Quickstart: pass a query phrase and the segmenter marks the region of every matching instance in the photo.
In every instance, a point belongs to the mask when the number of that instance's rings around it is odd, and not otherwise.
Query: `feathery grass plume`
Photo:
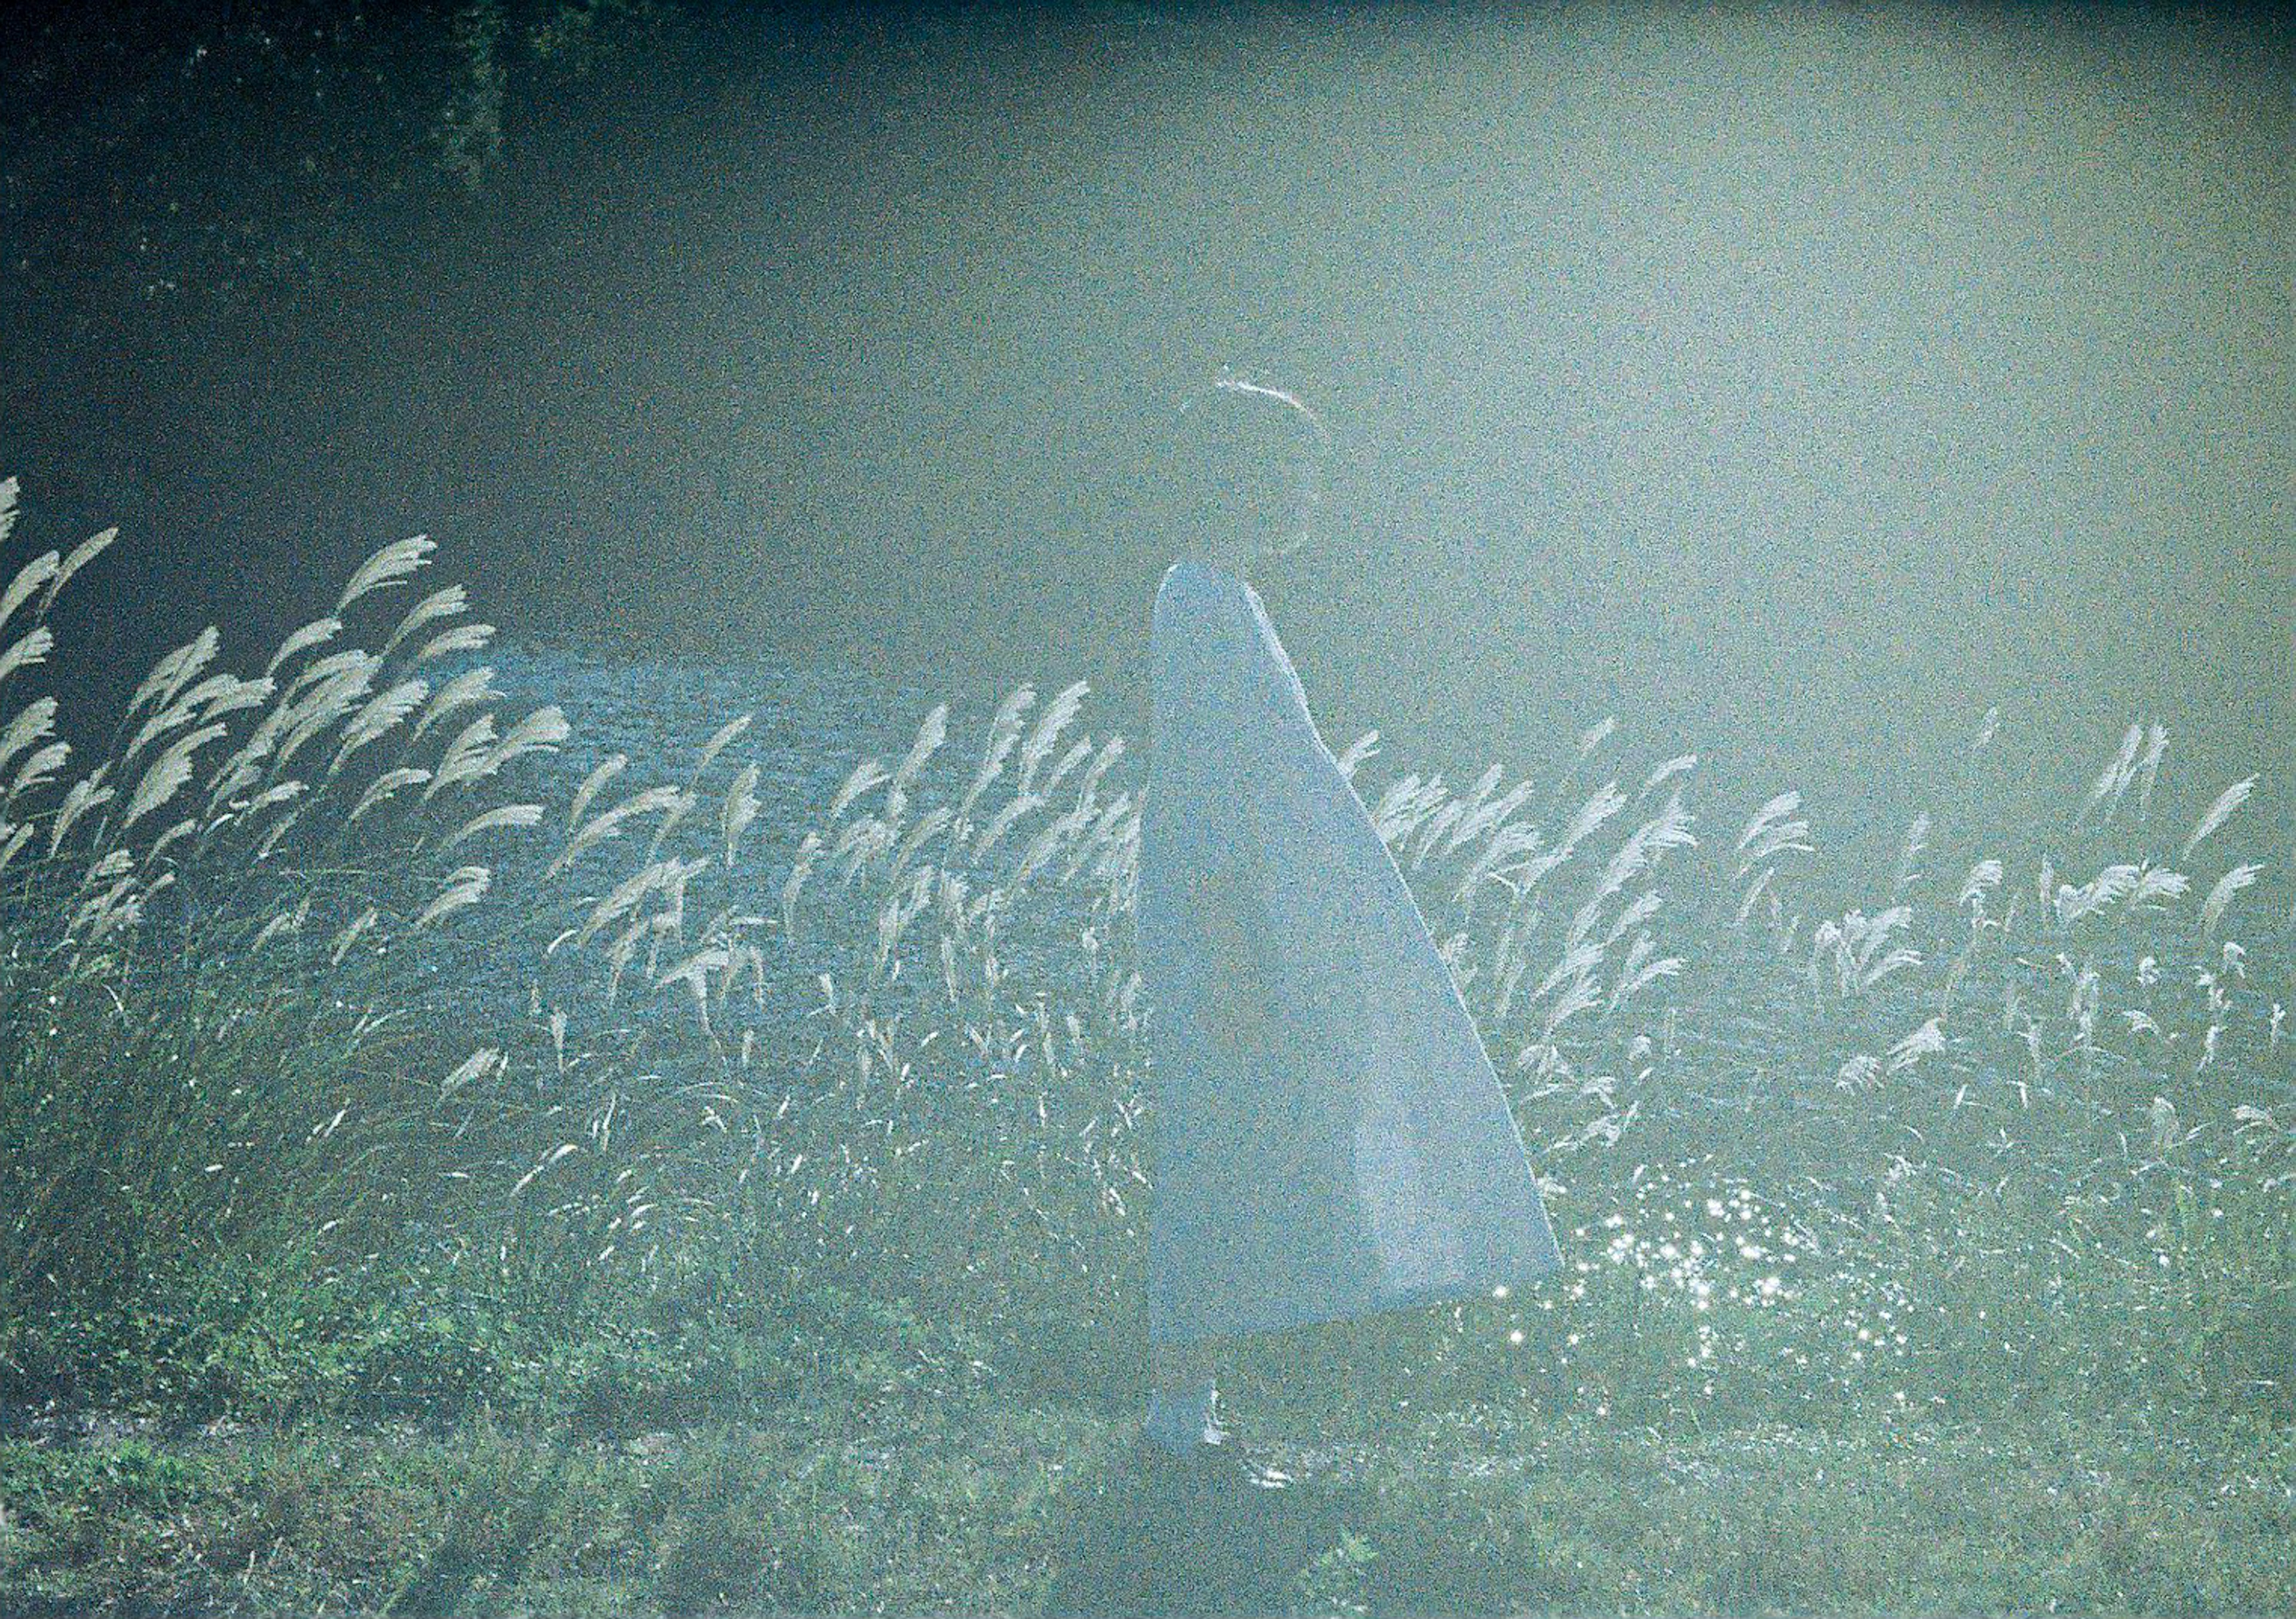
[[[1569,946],[1563,955],[1540,981],[1529,998],[1529,1003],[1534,1004],[1568,979],[1587,977],[1599,967],[1604,954],[1602,946],[1589,942],[1580,942]]]
[[[714,1037],[708,1013],[712,993],[709,978],[714,973],[724,973],[729,987],[733,973],[738,970],[740,960],[734,949],[724,943],[703,947],[679,963],[652,977],[651,985],[658,994],[683,983],[690,992],[703,1039]]]
[[[1982,718],[1980,728],[1968,750],[1972,755],[1980,752],[1992,742],[1997,733],[2002,718],[2000,708],[1996,705],[1988,708]]]
[[[681,788],[666,807],[649,843],[646,857],[650,862],[659,857],[670,837],[699,804],[699,795],[691,788]]]
[[[1014,892],[1026,886],[1039,870],[1057,854],[1062,846],[1081,832],[1089,813],[1086,806],[1078,805],[1056,817],[1041,829],[1026,850],[1009,883]]]
[[[264,671],[265,677],[274,677],[287,662],[300,653],[324,644],[341,631],[343,626],[339,618],[330,616],[306,624],[285,637],[273,654]]]
[[[11,806],[26,793],[50,781],[69,758],[71,750],[69,742],[59,740],[45,744],[29,756],[7,791],[4,802]]]
[[[1917,1028],[1889,1049],[1886,1065],[1888,1072],[1894,1074],[1906,1071],[1916,1065],[1922,1058],[1944,1051],[1946,1044],[1941,1017],[1931,1017]]]
[[[102,781],[109,765],[101,765],[88,775],[77,781],[68,790],[51,827],[47,853],[51,858],[54,857],[73,825],[87,813],[111,801],[115,797],[115,790]]]
[[[192,754],[227,732],[222,724],[214,724],[201,727],[176,740],[153,762],[132,793],[119,827],[121,831],[171,800],[192,776]]]
[[[1541,1026],[1540,1041],[1551,1045],[1561,1026],[1571,1018],[1601,1004],[1601,990],[1593,974],[1589,972],[1575,978],[1559,997],[1551,1003]]]
[[[1749,886],[1734,916],[1733,927],[1742,928],[1767,890],[1775,873],[1775,868],[1765,866],[1753,883]]]
[[[1666,760],[1651,771],[1636,791],[1635,797],[1637,801],[1647,797],[1658,788],[1676,776],[1685,773],[1694,769],[1700,756],[1694,753],[1685,753]]]
[[[1735,845],[1736,851],[1742,854],[1749,849],[1757,839],[1798,810],[1801,800],[1799,791],[1790,789],[1766,802],[1750,821]]]
[[[381,665],[373,653],[359,648],[346,648],[308,663],[281,693],[278,707],[292,717],[283,722],[283,729],[298,724],[316,707],[324,707],[325,691],[340,691],[343,681],[364,675],[370,681]],[[365,680],[360,680],[360,691],[365,691]]]
[[[1988,857],[1979,861],[1972,867],[1956,895],[1956,909],[1970,909],[1981,912],[1986,895],[1999,886],[2004,879],[2005,867],[2000,859]]]
[[[1576,812],[1554,846],[1553,863],[1557,864],[1569,858],[1581,842],[1615,815],[1628,807],[1628,802],[1614,780],[1599,788]]]
[[[594,905],[575,936],[575,948],[584,948],[603,930],[633,912],[649,893],[666,880],[676,861],[658,861],[644,866],[619,883]]]
[[[1456,823],[1465,812],[1465,802],[1454,797],[1439,808],[1418,827],[1408,849],[1410,870],[1420,870],[1435,846]]]
[[[227,673],[218,673],[198,683],[184,694],[176,706],[187,711],[196,711],[196,719],[202,724],[259,707],[276,692],[275,682],[267,677],[248,679]]]
[[[931,899],[935,869],[928,867],[914,873],[909,881],[896,887],[880,908],[876,929],[876,952],[873,964],[873,975],[882,976],[904,932]]]
[[[2221,828],[2249,797],[2258,779],[2253,775],[2231,784],[2210,806],[2179,852],[2179,860],[2188,859],[2198,845]]]
[[[1458,799],[1463,821],[1476,816],[1488,802],[1503,775],[1503,765],[1495,761],[1488,765],[1464,798]],[[1464,833],[1447,848],[1474,835],[1474,830]]]
[[[679,788],[664,785],[647,789],[594,818],[576,833],[548,868],[547,874],[554,876],[594,846],[619,835],[624,822],[642,815],[675,808],[685,796]]]
[[[1606,740],[1617,731],[1618,723],[1614,715],[1607,715],[1582,732],[1578,742],[1577,757],[1582,761]]]
[[[1534,852],[1543,841],[1543,832],[1537,827],[1523,822],[1507,822],[1495,828],[1452,895],[1456,903],[1469,907],[1484,880],[1493,880],[1506,886],[1509,879],[1501,873],[1506,863],[1517,855]]]
[[[380,920],[380,913],[376,907],[369,905],[339,932],[331,944],[329,953],[330,964],[339,968],[360,938],[374,927]]]
[[[543,815],[543,806],[537,804],[510,804],[488,810],[468,821],[439,846],[439,852],[443,854],[451,851],[464,842],[490,831],[504,829],[527,830],[538,824]]]
[[[827,823],[834,825],[863,794],[890,779],[890,773],[886,770],[881,758],[873,755],[857,764],[832,797],[825,819]]]
[[[367,788],[346,818],[346,826],[355,823],[370,810],[387,801],[401,789],[428,781],[430,772],[422,767],[401,766],[381,773]]]
[[[796,907],[798,897],[823,847],[823,840],[817,832],[808,831],[801,841],[790,874],[783,885],[781,895],[782,918],[784,937],[794,937],[796,933]]]
[[[1736,846],[1741,855],[1733,879],[1742,879],[1756,866],[1786,852],[1812,852],[1812,846],[1806,841],[1810,830],[1808,822],[1796,814],[1801,798],[1798,791],[1788,791],[1765,803],[1742,833]]]
[[[1089,687],[1081,678],[1063,689],[1043,708],[1021,748],[1019,794],[1025,796],[1036,788],[1036,774],[1069,724],[1073,720]]]
[[[0,592],[0,629],[4,627],[16,610],[44,585],[51,582],[61,570],[61,557],[58,552],[52,550],[37,557],[20,569],[4,590]]]
[[[266,809],[293,802],[305,793],[307,784],[300,780],[291,778],[272,786],[248,800],[233,804],[230,814],[217,821],[210,821],[207,830],[211,831],[218,825],[235,818],[242,827],[250,826]],[[294,818],[291,814],[273,829],[273,834],[258,846],[266,852]]]
[[[432,727],[462,710],[483,703],[498,699],[501,694],[492,687],[493,668],[483,666],[468,670],[441,684],[429,699],[409,734],[408,746],[418,743]]]
[[[427,595],[406,613],[384,642],[378,656],[386,659],[414,634],[433,622],[459,615],[467,609],[467,594],[463,585],[450,585]]]
[[[571,727],[561,709],[553,704],[534,710],[517,722],[488,752],[480,775],[491,776],[516,759],[531,753],[554,751],[571,736]]]
[[[948,706],[946,702],[936,705],[922,722],[912,744],[888,780],[884,814],[886,820],[898,823],[905,815],[910,789],[922,768],[946,740]]]
[[[2168,733],[2165,727],[2156,723],[2150,725],[2146,748],[2137,768],[2141,781],[2138,793],[2138,819],[2140,825],[2149,824],[2150,805],[2168,740]]]
[[[1621,891],[1628,883],[1652,866],[1670,848],[1695,846],[1697,842],[1690,829],[1693,819],[1686,810],[1680,791],[1673,793],[1665,810],[1636,829],[1607,863],[1595,895],[1598,901]]]
[[[513,1199],[524,1191],[539,1175],[566,1157],[582,1150],[578,1143],[570,1141],[561,1144],[546,1155],[512,1188],[510,1195]]]
[[[468,865],[458,868],[445,879],[437,896],[417,916],[413,925],[414,930],[421,930],[481,901],[492,880],[489,867]]]
[[[627,767],[629,761],[626,754],[618,751],[608,756],[587,773],[575,793],[567,819],[567,825],[570,830],[578,823],[584,813],[600,791]]]
[[[1378,753],[1379,731],[1373,729],[1363,733],[1336,757],[1335,761],[1342,775],[1352,785],[1357,768]]]
[[[2189,881],[2185,874],[2171,871],[2148,867],[2144,870],[2130,896],[2130,909],[2150,906],[2158,908],[2166,901],[2180,897],[2189,890]]]
[[[266,774],[275,778],[302,748],[350,714],[370,692],[380,661],[364,651],[344,655],[343,663],[314,685],[308,695],[288,710],[292,715],[268,762]]]
[[[970,852],[972,858],[979,859],[1022,818],[1045,805],[1045,800],[1035,793],[1022,792],[1001,808],[984,827],[974,841]]]
[[[498,740],[493,715],[484,713],[463,728],[447,745],[421,797],[428,804],[443,789],[459,782],[476,780],[483,774],[488,754]]]
[[[1663,895],[1655,889],[1641,895],[1623,909],[1614,920],[1599,943],[1606,950],[1626,934],[1649,920],[1663,904]]]
[[[339,692],[343,682],[365,673],[371,675],[376,662],[371,654],[358,649],[350,649],[312,661],[284,686],[262,724],[275,738],[300,725],[313,712],[324,707],[331,693]]]
[[[94,862],[84,874],[79,886],[84,889],[111,881],[133,871],[136,863],[136,856],[133,850],[118,848],[107,852]]]
[[[958,804],[950,835],[953,846],[971,830],[968,817],[988,786],[1001,774],[1010,754],[1021,737],[1027,712],[1037,696],[1032,685],[1025,682],[1008,695],[994,715],[981,759],[965,794]]]
[[[33,700],[19,712],[0,732],[0,771],[4,771],[18,754],[52,736],[58,707],[57,699],[51,695]]]
[[[2203,936],[2213,937],[2229,905],[2237,895],[2253,884],[2263,870],[2262,864],[2251,863],[2236,866],[2225,873],[2212,887],[2202,904]]]
[[[754,792],[761,776],[758,766],[751,762],[736,775],[722,803],[719,823],[726,867],[732,871],[742,838],[761,811],[762,802]]]
[[[2057,925],[2061,930],[2092,914],[2099,913],[2134,891],[2139,880],[2140,868],[2130,863],[2104,867],[2093,880],[2078,887],[2061,883],[2052,901]]]
[[[29,823],[12,825],[0,821],[0,872],[4,872],[35,835],[35,828]]]
[[[219,644],[219,631],[211,624],[188,642],[160,658],[130,697],[122,722],[123,725],[148,705],[155,710],[165,708],[216,656]]]
[[[1488,836],[1486,848],[1496,840],[1500,830],[1510,823],[1513,816],[1529,800],[1535,790],[1534,784],[1526,780],[1496,800],[1486,803],[1457,823],[1447,841],[1444,853],[1447,855],[1477,838]]]
[[[362,596],[399,584],[427,564],[428,556],[437,548],[426,536],[419,535],[386,545],[363,562],[352,576],[332,611],[338,617]]]
[[[1424,782],[1416,772],[1392,781],[1369,813],[1384,842],[1395,846],[1428,810],[1447,795],[1439,777]]]
[[[439,1100],[444,1100],[468,1084],[483,1082],[507,1070],[508,1058],[500,1049],[488,1047],[474,1051],[439,1083]]]
[[[45,586],[36,609],[37,614],[44,617],[49,612],[61,592],[74,576],[91,562],[117,539],[119,529],[115,527],[102,530],[84,540],[69,553]],[[4,621],[5,614],[0,614],[0,621]]]
[[[0,683],[21,669],[33,666],[43,661],[54,644],[54,636],[45,626],[39,626],[31,630],[0,654]]]
[[[428,682],[418,677],[404,679],[369,699],[346,725],[341,743],[322,778],[332,781],[356,753],[389,733],[426,699],[430,689]]]
[[[2126,731],[2117,753],[2092,786],[2074,822],[2078,825],[2110,797],[2116,808],[2120,796],[2134,775],[2138,751],[2144,736],[2144,725],[2133,723]],[[2109,807],[2100,823],[2110,823],[2112,811]]]
[[[1655,945],[1649,934],[1637,934],[1606,1003],[1606,1010],[1614,1014],[1644,988],[1660,978],[1678,977],[1685,963],[1679,957],[1654,958]]]
[[[1089,737],[1082,737],[1073,743],[1055,764],[1052,771],[1034,790],[1040,797],[1048,798],[1081,761],[1094,752],[1094,744]]]
[[[897,835],[896,829],[873,814],[859,818],[847,827],[832,850],[832,858],[844,861],[840,875],[840,887],[849,888],[861,871],[879,854],[894,846]]]
[[[1088,801],[1080,803],[1078,811],[1093,815],[1082,837],[1078,838],[1062,871],[1062,881],[1073,883],[1087,860],[1095,860],[1095,881],[1103,879],[1097,875],[1097,865],[1113,852],[1120,838],[1119,826],[1131,810],[1128,795],[1121,794],[1103,806],[1095,807]]]
[[[756,718],[753,712],[740,715],[721,726],[704,744],[699,754],[693,773],[693,779],[698,779],[724,750],[746,732]]]
[[[20,515],[20,479],[14,476],[0,478],[0,542],[4,542],[12,531]]]
[[[1111,735],[1101,745],[1079,783],[1078,798],[1080,803],[1097,804],[1100,786],[1108,773],[1127,751],[1127,742],[1121,735]]]
[[[156,863],[172,844],[195,835],[201,829],[201,822],[197,816],[180,819],[152,841],[145,852],[146,864]]]
[[[923,845],[947,825],[954,813],[948,805],[936,805],[899,838],[885,878],[887,885],[897,884]]]
[[[1892,886],[1893,892],[1902,895],[1915,885],[1923,874],[1915,869],[1915,863],[1928,847],[1928,836],[1931,823],[1928,813],[1917,813],[1910,823],[1900,854]]]
[[[490,645],[496,632],[494,625],[474,622],[448,628],[431,637],[414,652],[409,660],[410,666],[417,666],[439,658],[482,651]]]
[[[307,894],[297,906],[279,912],[271,917],[255,936],[250,948],[253,953],[259,953],[279,937],[299,934],[308,921],[312,900]]]
[[[1835,1084],[1838,1089],[1848,1091],[1869,1090],[1878,1083],[1882,1070],[1881,1061],[1869,1054],[1861,1052],[1853,1055],[1841,1065],[1837,1071]]]

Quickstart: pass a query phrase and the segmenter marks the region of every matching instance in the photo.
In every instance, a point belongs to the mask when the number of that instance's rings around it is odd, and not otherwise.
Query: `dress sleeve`
[[[1263,935],[1267,897],[1270,795],[1266,675],[1255,652],[1250,608],[1240,589],[1200,575],[1177,575],[1159,594],[1152,633],[1154,679],[1151,766],[1142,845],[1142,904],[1189,936],[1172,941],[1183,952],[1201,952],[1214,932],[1229,942],[1258,943]]]

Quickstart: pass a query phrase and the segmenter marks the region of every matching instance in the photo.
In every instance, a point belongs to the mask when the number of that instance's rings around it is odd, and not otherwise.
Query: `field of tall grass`
[[[0,1586],[11,1607],[297,1606],[896,1608],[1134,1603],[1072,1583],[1143,1383],[1141,1283],[1156,1132],[1130,925],[1143,760],[1121,735],[1085,733],[1086,689],[1014,689],[992,715],[922,714],[906,746],[863,759],[824,803],[771,802],[747,715],[713,715],[701,747],[553,772],[570,721],[504,702],[459,587],[425,588],[429,541],[384,547],[257,667],[223,669],[213,629],[159,660],[100,747],[64,742],[43,676],[74,677],[45,619],[113,538],[12,562],[0,603]],[[1567,1268],[1524,1293],[1262,1340],[1223,1374],[1229,1403],[1296,1463],[1357,1490],[1271,1590],[1298,1611],[1882,1606],[2272,1607],[2292,1601],[2288,1472],[2296,1398],[2296,1105],[2287,875],[2243,853],[2249,781],[2193,786],[2200,814],[2169,823],[2169,739],[2140,723],[2054,828],[1958,825],[1953,801],[1913,807],[1891,870],[1830,871],[1793,791],[1757,805],[1708,804],[1694,756],[1639,757],[1605,721],[1546,779],[1381,773],[1375,732],[1341,755],[1464,988],[1539,1166]],[[2032,1544],[1923,1584],[1878,1548],[1925,1492],[1972,1523],[2013,1500]],[[2030,1477],[2036,1447],[2088,1456],[2109,1433],[2128,1471],[2164,1468],[2119,1537]],[[2188,1518],[2183,1461],[2224,1486],[2205,1532]],[[1970,769],[2005,768],[1990,716],[1971,739]],[[1424,1560],[1427,1536],[1481,1547],[1464,1566]],[[170,1450],[257,1432],[257,1451]],[[0,544],[17,524],[14,483],[0,485]]]

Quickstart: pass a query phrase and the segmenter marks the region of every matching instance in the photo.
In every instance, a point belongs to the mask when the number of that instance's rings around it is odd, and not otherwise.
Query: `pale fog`
[[[2291,772],[2291,94],[2285,37],[2237,17],[1900,8],[1793,16],[1593,7],[1520,17],[1430,8],[1177,14],[1146,6],[1075,15],[946,17],[836,25],[779,50],[730,17],[690,77],[634,86],[611,129],[558,161],[573,184],[476,215],[450,275],[427,249],[318,316],[291,311],[145,364],[55,345],[41,389],[12,457],[35,518],[142,534],[147,612],[104,612],[78,642],[124,671],[211,620],[265,648],[316,609],[292,584],[419,531],[511,642],[736,667],[761,660],[915,683],[877,704],[890,730],[944,696],[977,725],[1015,682],[1091,681],[1097,724],[1144,736],[1147,611],[1172,544],[1160,437],[1188,394],[1228,367],[1297,392],[1334,439],[1314,545],[1256,579],[1333,748],[1377,728],[1381,770],[1551,774],[1605,717],[1642,760],[1699,752],[1702,780],[1747,803],[1792,786],[1828,837],[1890,842],[1917,808],[1978,839],[2032,830],[2075,810],[2134,724],[2167,732],[2158,814],[2189,817],[2234,780],[2260,779],[2243,832],[2286,825]],[[233,393],[201,380],[216,354],[245,373]]]

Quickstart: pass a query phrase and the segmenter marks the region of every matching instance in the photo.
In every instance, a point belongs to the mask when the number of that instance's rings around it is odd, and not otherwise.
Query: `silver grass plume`
[[[2251,775],[2232,784],[2212,803],[2180,850],[2179,860],[2187,859],[2199,844],[2221,828],[2248,798],[2253,790],[2257,778]]]
[[[426,565],[429,555],[437,548],[426,536],[419,535],[390,544],[369,557],[353,574],[332,611],[338,617],[353,602],[369,593],[398,584]]]

